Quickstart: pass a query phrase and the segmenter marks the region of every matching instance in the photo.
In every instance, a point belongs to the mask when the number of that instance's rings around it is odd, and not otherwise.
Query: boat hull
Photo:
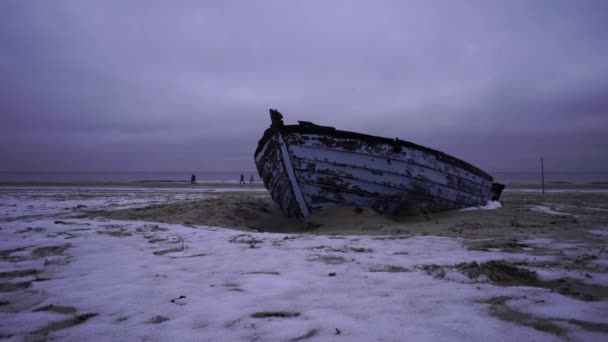
[[[260,141],[254,158],[261,178],[272,197],[287,216],[304,219],[313,212],[335,207],[350,206],[369,207],[383,214],[416,213],[422,211],[436,212],[484,204],[492,197],[492,177],[470,164],[441,152],[405,141],[372,136],[302,122],[298,125],[283,126],[280,114],[274,116],[272,125]]]

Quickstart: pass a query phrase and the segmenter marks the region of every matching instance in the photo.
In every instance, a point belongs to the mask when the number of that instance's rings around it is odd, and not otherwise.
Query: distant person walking
[[[240,177],[240,183],[238,184],[245,184],[244,175],[245,174],[241,174]]]
[[[196,184],[196,175],[194,174],[192,174],[191,179],[191,184]]]
[[[250,180],[250,184],[253,184],[254,182],[254,177],[255,176],[251,175]]]

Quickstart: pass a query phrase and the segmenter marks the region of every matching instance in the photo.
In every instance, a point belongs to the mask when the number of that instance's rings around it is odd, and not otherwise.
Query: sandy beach
[[[179,335],[181,340],[367,341],[372,340],[501,341],[605,340],[608,336],[608,191],[602,186],[550,186],[544,196],[535,187],[519,186],[504,193],[498,209],[488,210],[478,208],[440,213],[418,213],[408,216],[383,216],[365,208],[347,207],[315,214],[304,222],[286,218],[260,185],[216,184],[78,184],[4,184],[0,191],[0,337],[10,340],[166,340]]]

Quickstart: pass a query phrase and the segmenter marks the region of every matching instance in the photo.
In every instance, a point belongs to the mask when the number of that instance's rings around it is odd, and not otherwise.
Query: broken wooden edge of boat
[[[498,200],[505,186],[498,183],[493,183],[493,177],[480,169],[462,160],[439,151],[397,138],[393,139],[346,131],[299,120],[297,125],[284,125],[282,114],[276,110],[270,109],[271,124],[260,140],[254,155],[257,170],[272,198],[287,216],[305,219],[313,212],[335,207],[350,206],[367,207],[383,214],[414,214],[424,211],[434,212],[486,204],[488,200]]]

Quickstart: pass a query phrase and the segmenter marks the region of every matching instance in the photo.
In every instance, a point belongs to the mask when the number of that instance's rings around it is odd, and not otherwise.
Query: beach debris
[[[335,335],[340,335],[341,334],[341,330],[337,328],[335,328],[336,332],[335,331]]]
[[[329,278],[330,277],[332,277],[336,276],[336,272],[332,272],[328,273]]]

